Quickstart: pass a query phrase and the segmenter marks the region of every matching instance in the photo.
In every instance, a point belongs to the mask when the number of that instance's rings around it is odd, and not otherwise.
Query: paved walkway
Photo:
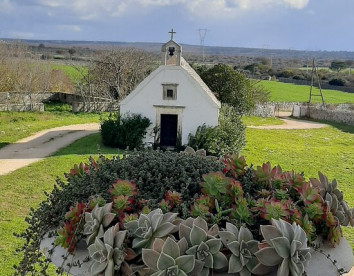
[[[44,130],[24,139],[20,140],[13,144],[11,144],[0,149],[0,175],[4,175],[35,162],[43,159],[53,154],[62,148],[85,136],[99,132],[100,125],[97,123],[92,123],[88,124],[71,125]]]

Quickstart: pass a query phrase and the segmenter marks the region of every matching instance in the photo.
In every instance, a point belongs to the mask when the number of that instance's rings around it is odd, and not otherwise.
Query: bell
[[[175,51],[175,47],[169,47],[168,52],[169,50],[169,56],[173,56]]]

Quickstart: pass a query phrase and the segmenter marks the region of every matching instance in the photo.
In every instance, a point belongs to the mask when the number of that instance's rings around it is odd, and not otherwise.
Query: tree
[[[8,92],[13,102],[18,104],[20,103],[31,108],[34,103],[36,103],[36,95],[42,92],[46,92],[50,91],[54,92],[71,91],[72,87],[68,78],[62,71],[54,70],[49,62],[40,61],[38,56],[28,56],[29,49],[27,46],[20,43],[4,43],[0,45],[0,92]],[[17,97],[12,96],[10,92],[22,92],[16,94]]]
[[[209,69],[204,66],[195,68],[203,80],[209,87],[213,92],[218,99],[223,103],[233,106],[238,114],[241,115],[250,111],[254,107],[256,100],[255,95],[262,92],[258,88],[254,87],[253,83],[242,74],[234,70],[229,66],[225,64],[219,64]]]
[[[76,52],[77,51],[73,48],[70,48],[68,51],[68,52],[70,55],[70,59],[72,59],[72,57]]]
[[[348,66],[346,62],[337,60],[335,60],[331,62],[330,69],[338,72],[342,70],[343,69],[347,68]]]
[[[97,101],[118,101],[126,97],[156,66],[150,54],[140,50],[125,48],[126,49],[117,48],[110,51],[101,51],[98,56],[92,60],[88,66],[88,68],[76,67],[81,76],[81,78],[76,81],[76,88],[77,92],[83,99],[85,103]]]

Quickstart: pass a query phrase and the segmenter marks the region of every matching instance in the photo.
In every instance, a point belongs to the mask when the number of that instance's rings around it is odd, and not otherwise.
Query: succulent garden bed
[[[305,180],[303,175],[292,172],[283,172],[279,166],[273,167],[268,163],[258,167],[248,166],[244,158],[235,154],[226,156],[217,162],[201,156],[154,151],[140,151],[121,158],[90,160],[90,164],[75,165],[66,178],[66,183],[58,181],[52,192],[37,210],[32,210],[27,220],[29,228],[19,236],[25,238],[23,261],[16,268],[17,273],[23,275],[27,273],[46,275],[51,261],[57,265],[57,273],[69,272],[74,275],[179,275],[305,275],[340,275],[350,270],[353,264],[353,255],[350,247],[342,237],[341,226],[354,225],[353,210],[349,208],[338,188],[335,180],[330,181],[319,172],[319,179]]]

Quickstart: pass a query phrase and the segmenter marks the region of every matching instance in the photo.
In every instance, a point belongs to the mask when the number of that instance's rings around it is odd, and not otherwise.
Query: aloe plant
[[[161,239],[156,239],[154,243],[152,249],[142,249],[142,257],[144,264],[154,273],[150,276],[159,276],[157,275],[166,276],[170,276],[171,275],[176,276],[197,275],[201,275],[200,273],[203,267],[203,263],[196,260],[194,256],[190,255],[183,255],[188,247],[188,243],[184,238],[177,242],[172,239],[173,238],[168,237],[165,242]]]
[[[105,276],[113,276],[115,272],[120,270],[121,266],[124,261],[126,256],[124,243],[127,235],[127,231],[119,231],[119,227],[118,224],[108,229],[104,234],[103,241],[97,236],[94,243],[88,247],[89,254],[92,260],[90,267],[90,273],[93,275],[99,275],[103,272]]]
[[[164,238],[168,236],[173,233],[178,231],[178,227],[174,224],[176,221],[177,213],[169,213],[163,214],[161,209],[156,209],[147,214],[140,214],[139,219],[131,221],[125,224],[126,228],[133,237],[132,248],[136,249],[145,248],[150,248],[156,238]]]
[[[239,231],[236,226],[230,223],[226,223],[226,231],[219,231],[219,235],[223,243],[232,253],[229,260],[229,264],[228,273],[238,273],[242,276],[251,276],[251,271],[258,263],[257,259],[254,254],[258,249],[258,241],[253,240],[253,236],[250,230],[242,226]]]
[[[310,249],[307,245],[307,239],[305,231],[300,226],[293,223],[292,225],[283,220],[278,220],[272,219],[272,225],[261,225],[261,231],[266,243],[265,247],[256,252],[255,255],[260,262],[260,263],[256,265],[252,271],[255,274],[265,274],[268,272],[267,267],[278,266],[277,275],[288,276],[288,275],[297,276],[303,275],[306,265],[308,264],[311,257]]]
[[[197,260],[204,262],[203,269],[200,275],[205,276],[209,275],[209,270],[213,268],[216,269],[221,269],[227,266],[228,262],[226,256],[222,253],[220,251],[222,244],[221,239],[216,238],[219,232],[218,226],[215,224],[209,230],[205,220],[200,217],[196,218],[197,219],[189,218],[183,222],[179,226],[179,236],[181,239],[185,238],[190,248],[186,250],[186,254],[195,256]]]
[[[113,220],[115,216],[115,214],[111,213],[111,212],[113,204],[112,202],[101,207],[97,204],[91,213],[85,212],[85,222],[83,234],[88,236],[86,240],[87,244],[90,245],[94,242],[95,242],[96,237],[101,238],[104,236],[104,228],[109,226]]]

